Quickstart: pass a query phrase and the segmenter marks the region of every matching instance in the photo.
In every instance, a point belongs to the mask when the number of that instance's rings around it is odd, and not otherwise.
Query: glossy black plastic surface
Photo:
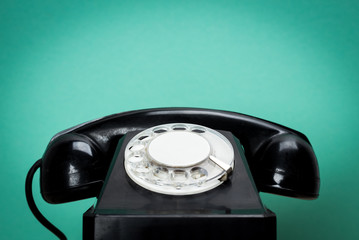
[[[159,109],[150,109],[127,112],[112,115],[79,125],[59,133],[53,137],[44,155],[41,177],[42,193],[45,200],[54,203],[66,202],[81,199],[98,195],[119,139],[128,132],[142,130],[160,124],[180,122],[198,124],[206,126],[213,129],[230,131],[239,139],[244,147],[246,157],[258,190],[288,196],[310,199],[317,198],[319,191],[319,172],[316,157],[308,139],[303,134],[289,128],[253,117],[233,112],[206,109],[188,108],[161,108]],[[83,146],[82,150],[74,149],[74,142],[78,142]],[[75,173],[70,169],[75,169]]]
[[[41,171],[41,190],[43,198],[48,202],[53,203],[58,203],[82,199],[93,196],[94,192],[100,191],[102,184],[102,180],[107,171],[107,167],[102,160],[100,152],[93,141],[83,135],[70,133],[60,136],[50,143],[43,157]]]

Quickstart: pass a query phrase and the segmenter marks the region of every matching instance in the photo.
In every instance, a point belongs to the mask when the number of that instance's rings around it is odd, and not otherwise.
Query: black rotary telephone
[[[97,196],[97,202],[83,215],[83,239],[196,239],[216,239],[224,237],[246,239],[276,239],[276,215],[262,204],[258,191],[305,199],[314,199],[318,197],[320,181],[317,160],[309,140],[302,133],[274,123],[238,113],[217,110],[190,108],[159,108],[126,112],[112,115],[82,124],[56,134],[51,140],[42,158],[35,163],[29,172],[26,181],[26,197],[31,210],[39,221],[61,239],[66,239],[63,233],[44,218],[35,205],[31,186],[33,176],[36,170],[40,168],[41,194],[48,203],[58,204]]]

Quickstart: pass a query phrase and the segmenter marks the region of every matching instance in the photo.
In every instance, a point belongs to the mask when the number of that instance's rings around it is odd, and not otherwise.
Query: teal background
[[[24,188],[25,176],[31,165],[41,157],[48,142],[55,133],[82,122],[114,113],[145,108],[173,106],[202,107],[235,111],[274,121],[305,133],[311,141],[319,161],[321,177],[321,196],[313,202],[261,193],[264,203],[277,214],[278,228],[278,239],[359,239],[358,226],[358,187],[359,149],[358,145],[359,35],[359,1],[312,0],[304,1],[122,1],[15,1],[1,0],[0,5],[0,153],[1,205],[0,239],[56,239],[35,220],[25,203]],[[82,213],[94,203],[94,199],[52,206],[41,199],[36,173],[34,188],[35,198],[42,212],[71,239],[81,239]]]

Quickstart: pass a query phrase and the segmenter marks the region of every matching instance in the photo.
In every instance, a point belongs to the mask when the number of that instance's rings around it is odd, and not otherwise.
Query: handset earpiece
[[[320,184],[319,171],[315,154],[310,144],[306,141],[296,135],[288,133],[272,136],[267,142],[263,144],[261,148],[255,156],[255,161],[253,173],[256,184],[260,191],[304,199],[314,199],[318,197]]]
[[[101,151],[91,139],[85,135],[74,133],[69,133],[60,136],[53,140],[48,146],[43,156],[42,160],[40,180],[41,184],[41,192],[44,199],[50,203],[61,203],[83,199],[97,196],[102,186],[107,170],[107,165],[102,162]]]

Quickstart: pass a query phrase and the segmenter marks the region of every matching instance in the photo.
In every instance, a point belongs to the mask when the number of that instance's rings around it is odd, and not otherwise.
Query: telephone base
[[[114,239],[129,240],[148,240],[169,239],[180,240],[187,239],[210,240],[227,238],[232,239],[276,239],[276,216],[262,204],[261,200],[248,167],[243,150],[239,141],[230,132],[220,131],[230,142],[233,146],[235,163],[233,171],[228,180],[211,190],[198,194],[179,196],[175,196],[157,193],[146,189],[133,182],[125,172],[124,165],[125,147],[137,132],[129,133],[120,139],[107,177],[97,202],[95,206],[89,209],[83,216],[83,240],[110,240]]]
[[[83,216],[83,240],[118,239],[125,240],[129,239],[134,240],[148,240],[169,239],[173,240],[194,239],[218,240],[219,239],[264,239],[268,240],[272,239],[276,239],[276,217],[274,213],[267,209],[264,214],[202,214],[150,215],[106,214],[95,214],[94,208],[90,208]]]

